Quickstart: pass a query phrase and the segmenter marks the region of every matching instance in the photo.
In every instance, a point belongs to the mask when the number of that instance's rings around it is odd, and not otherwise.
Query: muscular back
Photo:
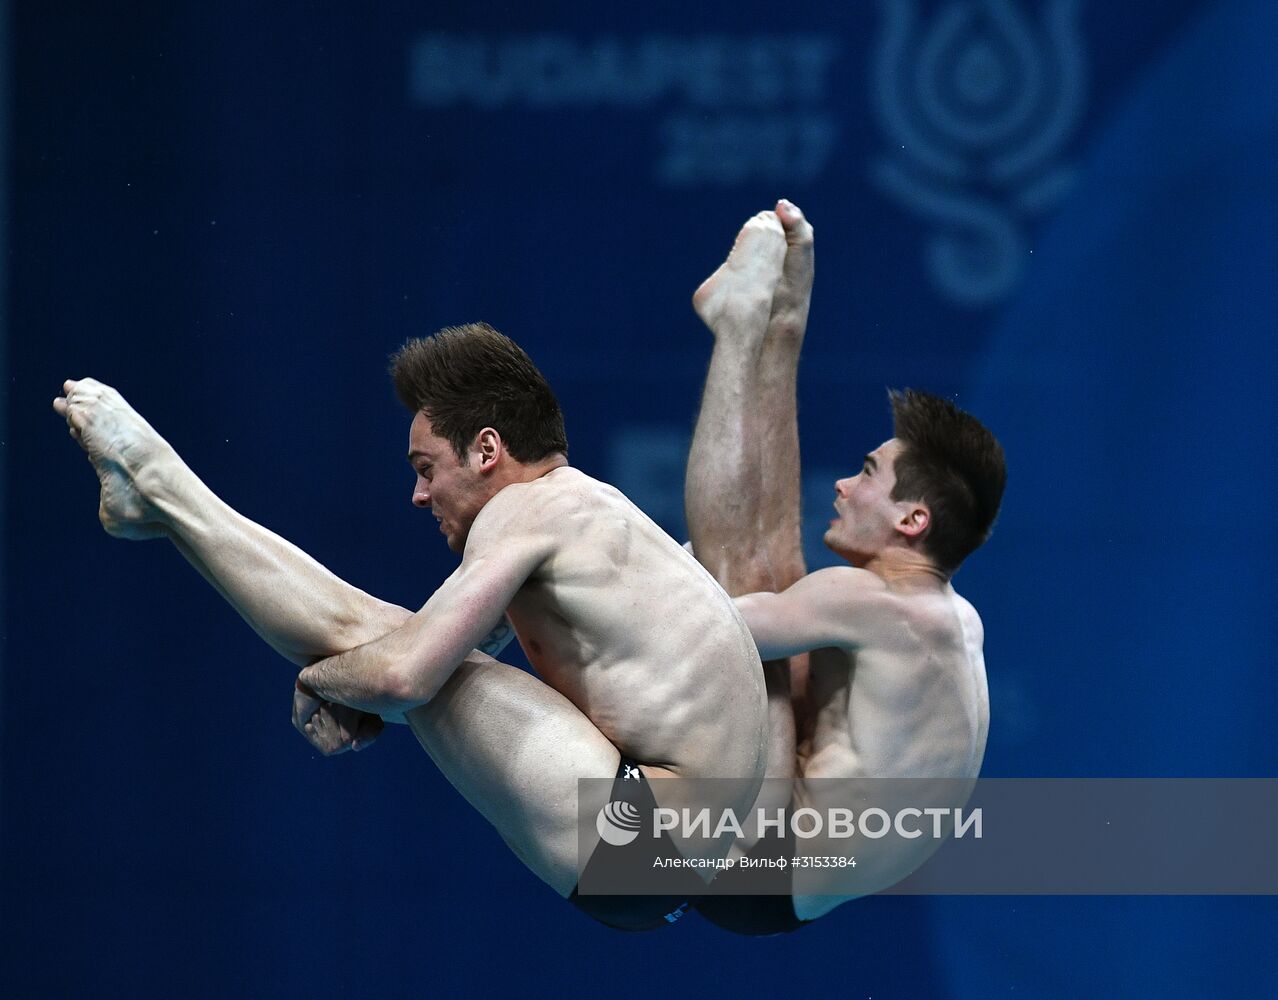
[[[964,778],[977,776],[984,753],[989,721],[988,695],[982,650],[983,630],[975,610],[948,585],[936,592],[894,592],[887,584],[871,582],[855,599],[858,610],[856,629],[850,629],[845,643],[813,653],[809,680],[812,709],[811,750],[804,772],[807,777],[907,777]]]
[[[781,594],[751,594],[737,600],[766,659],[812,650],[808,689],[811,717],[808,721],[804,773],[810,777],[974,777],[980,769],[988,727],[988,698],[982,650],[983,632],[977,612],[948,585],[932,577],[893,584],[873,572],[841,566],[812,573]]]
[[[806,753],[802,754],[795,801],[807,806],[849,805],[848,797],[861,791],[877,794],[881,789],[855,785],[855,779],[915,778],[974,779],[979,772],[988,732],[989,706],[982,649],[983,631],[976,611],[947,584],[935,580],[895,586],[869,571],[843,567],[815,572],[772,601],[743,599],[751,626],[776,648],[810,643],[809,696],[813,714]],[[855,895],[886,889],[919,866],[940,843],[928,837],[909,841],[861,841],[856,851],[867,872]],[[802,919],[814,919],[853,895],[838,895],[816,870],[796,870],[792,887],[794,911]],[[952,807],[962,806],[972,786],[965,781],[941,789]],[[800,634],[787,634],[785,622],[801,622]]]
[[[539,676],[573,702],[624,754],[679,775],[741,778],[762,772],[767,707],[759,659],[745,621],[725,593],[696,561],[618,491],[571,468],[559,468],[530,483],[508,486],[499,496],[504,505],[517,504],[524,529],[547,535],[546,557],[518,591],[508,612],[522,645]]]

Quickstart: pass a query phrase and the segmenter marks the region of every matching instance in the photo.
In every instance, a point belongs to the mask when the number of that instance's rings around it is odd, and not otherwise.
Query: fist
[[[316,750],[325,756],[333,756],[350,750],[359,751],[372,744],[383,729],[383,720],[377,715],[322,700],[299,680],[295,686],[292,721],[294,726]]]

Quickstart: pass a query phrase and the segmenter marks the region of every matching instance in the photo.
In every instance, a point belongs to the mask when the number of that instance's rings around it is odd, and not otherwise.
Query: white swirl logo
[[[638,836],[641,825],[641,818],[638,809],[629,802],[613,801],[601,808],[596,818],[596,828],[601,838],[607,843],[613,846],[624,846],[634,841]]]
[[[936,226],[927,249],[928,266],[940,291],[954,302],[971,306],[989,305],[1004,297],[1014,285],[1027,254],[1021,219],[1041,212],[1059,200],[1073,179],[1072,169],[1054,162],[1078,121],[1084,97],[1084,62],[1076,24],[1080,0],[1048,0],[1043,7],[1042,25],[1034,26],[1010,0],[969,0],[945,5],[925,32],[919,28],[914,0],[880,0],[885,25],[872,61],[877,116],[896,148],[873,166],[874,179],[882,189]]]

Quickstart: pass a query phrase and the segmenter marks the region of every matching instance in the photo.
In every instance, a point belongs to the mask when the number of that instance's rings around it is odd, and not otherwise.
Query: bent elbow
[[[434,689],[425,683],[420,671],[397,666],[386,671],[381,678],[378,694],[380,699],[391,710],[404,711],[426,703],[434,693]]]

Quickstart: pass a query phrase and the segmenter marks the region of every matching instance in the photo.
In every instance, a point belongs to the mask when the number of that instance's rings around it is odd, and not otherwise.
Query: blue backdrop
[[[579,0],[540,4],[82,4],[20,1],[9,4],[9,119],[3,658],[0,693],[0,946],[5,996],[612,995],[771,993],[881,997],[1268,996],[1278,991],[1271,898],[881,898],[856,902],[785,940],[735,939],[694,918],[653,938],[623,938],[591,924],[536,883],[401,730],[366,753],[323,761],[290,728],[292,675],[166,544],[124,545],[100,533],[93,476],[48,405],[64,378],[92,375],[119,386],[224,498],[376,595],[418,607],[453,561],[410,500],[406,421],[384,376],[385,356],[407,337],[483,318],[523,343],[560,392],[576,466],[618,484],[678,536],[683,461],[710,344],[687,302],[746,216],[785,195],[804,207],[818,228],[818,279],[800,389],[806,496],[818,524],[836,477],[890,433],[884,387],[911,384],[958,397],[1004,439],[1012,475],[998,532],[956,580],[985,616],[992,708],[988,776],[1277,776],[1274,592],[1276,439],[1273,251],[1278,231],[1278,7],[1261,0],[1105,4],[1063,0],[685,5],[604,11]]]

